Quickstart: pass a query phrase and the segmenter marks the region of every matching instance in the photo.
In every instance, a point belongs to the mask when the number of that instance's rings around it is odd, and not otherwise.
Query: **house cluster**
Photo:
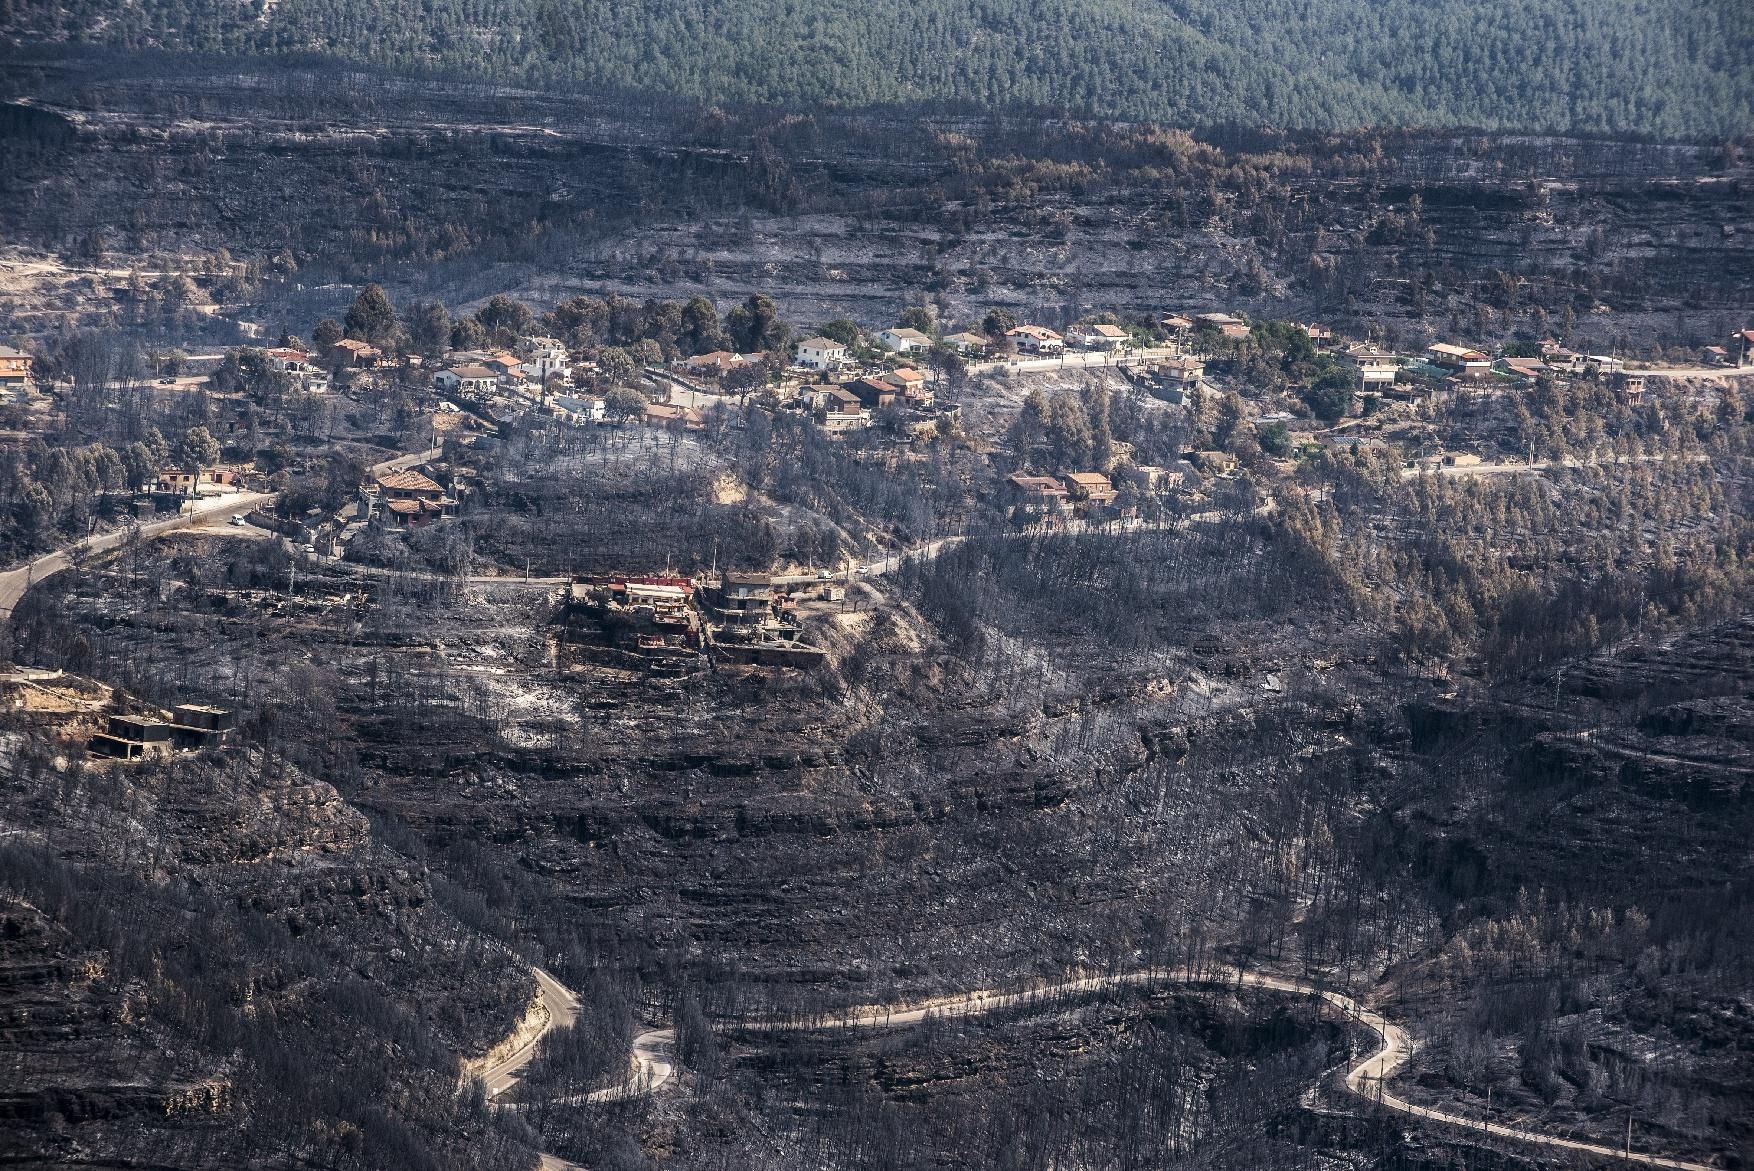
[[[703,665],[703,627],[695,602],[695,584],[690,578],[668,575],[645,577],[576,578],[569,586],[562,615],[566,644],[608,651],[626,665],[635,665],[656,676],[685,676]]]
[[[572,367],[566,347],[553,338],[533,337],[519,340],[516,351],[450,351],[444,355],[441,366],[432,374],[432,386],[440,392],[486,403],[501,393],[521,393],[540,399],[551,385],[550,379],[559,378],[562,389],[572,385]]]
[[[1097,522],[1127,518],[1135,514],[1135,501],[1138,497],[1170,493],[1182,487],[1185,477],[1183,471],[1153,466],[1126,465],[1112,476],[1096,471],[1062,472],[1056,475],[1011,474],[1002,485],[1002,504],[1022,523],[1053,523],[1073,519]]]
[[[788,594],[766,573],[727,571],[705,580],[673,575],[576,579],[569,587],[563,614],[566,644],[587,657],[609,656],[615,665],[636,667],[651,675],[673,677],[689,674],[713,661],[774,666],[814,666],[825,652],[807,643]]]
[[[914,368],[904,367],[865,375],[843,382],[824,382],[800,387],[795,401],[827,431],[837,433],[861,429],[869,425],[875,412],[895,407],[918,414],[934,407],[935,395],[926,374]]]

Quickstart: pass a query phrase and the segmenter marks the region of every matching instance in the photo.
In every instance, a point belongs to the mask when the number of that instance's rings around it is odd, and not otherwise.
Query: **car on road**
[[[234,514],[229,520],[229,524],[233,526],[240,527],[244,526],[246,522],[245,514]]]
[[[316,551],[314,544],[304,544],[302,547],[302,552],[308,555],[314,555]]]
[[[160,385],[175,385],[177,380],[173,377],[165,377],[158,380]]]

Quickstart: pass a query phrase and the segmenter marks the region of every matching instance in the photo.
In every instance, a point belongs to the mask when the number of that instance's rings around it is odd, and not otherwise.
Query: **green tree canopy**
[[[397,326],[396,313],[387,295],[379,284],[370,283],[359,293],[344,319],[343,328],[346,337],[361,340],[375,346],[388,346],[393,340]]]

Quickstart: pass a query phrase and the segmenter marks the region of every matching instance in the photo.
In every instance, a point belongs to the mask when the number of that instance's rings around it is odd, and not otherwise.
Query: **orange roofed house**
[[[1067,511],[1070,497],[1067,487],[1056,477],[1012,474],[1005,480],[1005,492],[1008,503],[1027,515],[1038,517],[1060,516]]]
[[[1068,491],[1070,497],[1085,515],[1095,517],[1103,515],[1115,502],[1119,494],[1106,474],[1092,472],[1073,472],[1063,474],[1060,478]]]
[[[448,496],[443,486],[418,471],[408,470],[380,475],[366,492],[366,505],[373,517],[400,527],[419,527],[445,517],[455,515],[456,501]]]
[[[0,389],[15,394],[28,388],[33,361],[32,356],[24,351],[8,346],[0,346]]]

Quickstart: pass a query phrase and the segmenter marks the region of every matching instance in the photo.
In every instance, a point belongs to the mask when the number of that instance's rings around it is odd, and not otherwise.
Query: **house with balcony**
[[[870,414],[856,394],[840,386],[817,387],[817,393],[813,396],[815,416],[822,428],[831,433],[842,433],[862,429],[870,425]]]
[[[774,599],[773,580],[770,574],[730,571],[726,571],[722,575],[716,594],[714,607],[718,620],[727,625],[757,625],[765,622],[772,616]]]
[[[1344,360],[1357,374],[1361,390],[1365,392],[1385,391],[1394,385],[1403,361],[1399,356],[1368,346],[1358,346],[1345,351]]]
[[[1485,353],[1470,348],[1447,343],[1436,343],[1427,348],[1428,362],[1456,378],[1475,379],[1487,377],[1491,370],[1491,358]]]

